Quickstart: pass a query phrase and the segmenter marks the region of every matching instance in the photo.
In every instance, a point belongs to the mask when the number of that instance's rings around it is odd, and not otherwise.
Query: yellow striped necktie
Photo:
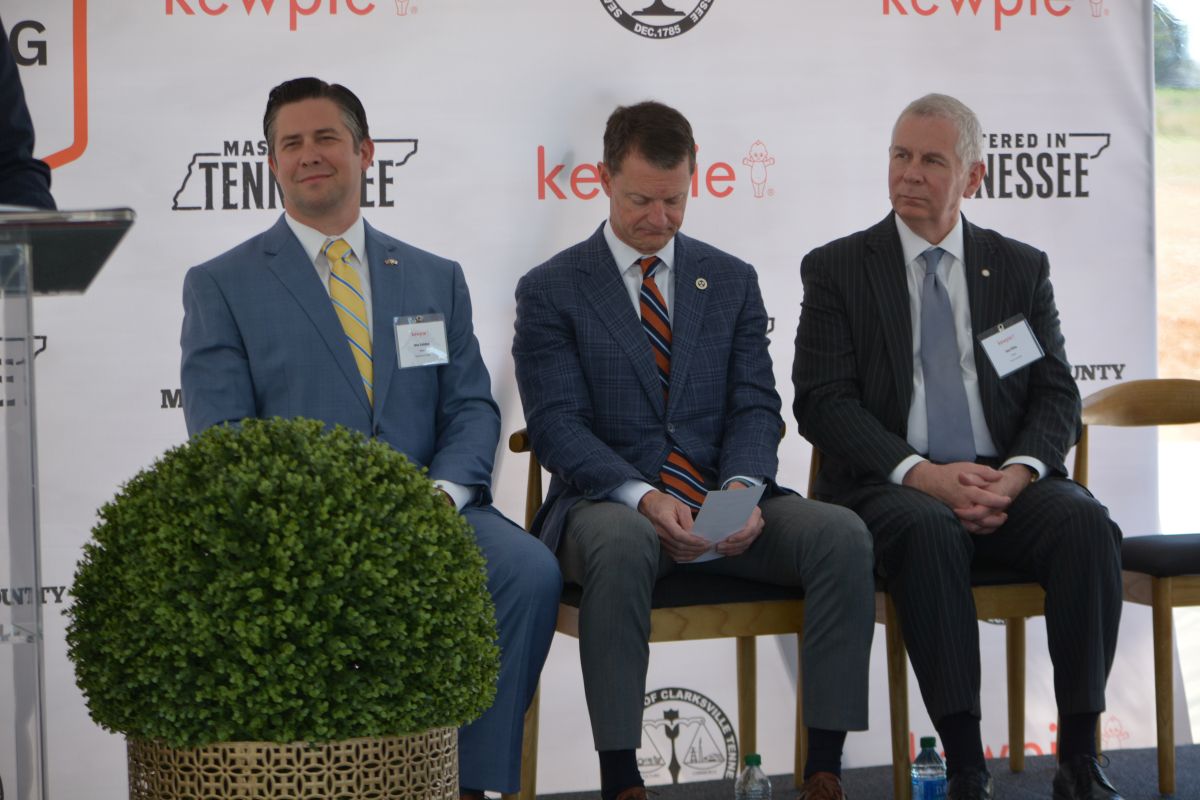
[[[353,251],[344,239],[339,238],[326,243],[323,252],[331,267],[329,282],[330,296],[335,310],[344,330],[359,371],[369,401],[373,406],[373,364],[370,333],[367,321],[368,317],[359,274],[348,261]]]

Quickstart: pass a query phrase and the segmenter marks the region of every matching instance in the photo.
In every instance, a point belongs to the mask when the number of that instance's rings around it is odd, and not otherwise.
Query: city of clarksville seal
[[[637,752],[638,766],[647,784],[677,784],[706,780],[730,779],[735,777],[739,761],[738,742],[732,725],[723,710],[703,694],[685,688],[664,688],[648,692],[644,698],[642,746]]]
[[[660,39],[672,38],[687,32],[702,20],[710,10],[715,0],[601,0],[602,5],[611,17],[631,32],[649,38]]]

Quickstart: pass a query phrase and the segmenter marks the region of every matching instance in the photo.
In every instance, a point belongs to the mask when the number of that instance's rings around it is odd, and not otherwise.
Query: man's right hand
[[[997,484],[1004,476],[1003,472],[972,462],[958,462],[941,465],[922,460],[904,476],[903,484],[932,496],[951,508],[967,531],[974,534],[985,534],[993,532],[1007,520],[1006,509],[1012,501],[1009,497],[997,491]]]
[[[712,547],[712,543],[691,533],[693,522],[691,508],[679,500],[661,491],[651,490],[644,495],[639,502],[637,510],[651,521],[663,547],[673,560],[680,563],[692,561]]]

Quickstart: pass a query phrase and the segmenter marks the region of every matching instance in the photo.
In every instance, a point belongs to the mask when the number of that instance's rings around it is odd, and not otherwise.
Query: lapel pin
[[[986,278],[986,277],[990,277],[991,272],[988,268],[985,268],[981,269],[981,275]]]
[[[388,258],[384,260],[384,264],[390,266],[394,266],[398,265],[397,259],[393,258]]]
[[[695,284],[696,288],[702,291],[706,289],[708,285],[708,283],[706,279],[702,277],[696,279]]]

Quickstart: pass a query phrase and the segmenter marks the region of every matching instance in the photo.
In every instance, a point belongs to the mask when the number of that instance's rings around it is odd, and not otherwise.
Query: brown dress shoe
[[[617,795],[616,800],[648,800],[646,789],[642,786],[636,786],[627,788]]]
[[[846,800],[839,777],[830,772],[817,772],[805,780],[797,800]]]

